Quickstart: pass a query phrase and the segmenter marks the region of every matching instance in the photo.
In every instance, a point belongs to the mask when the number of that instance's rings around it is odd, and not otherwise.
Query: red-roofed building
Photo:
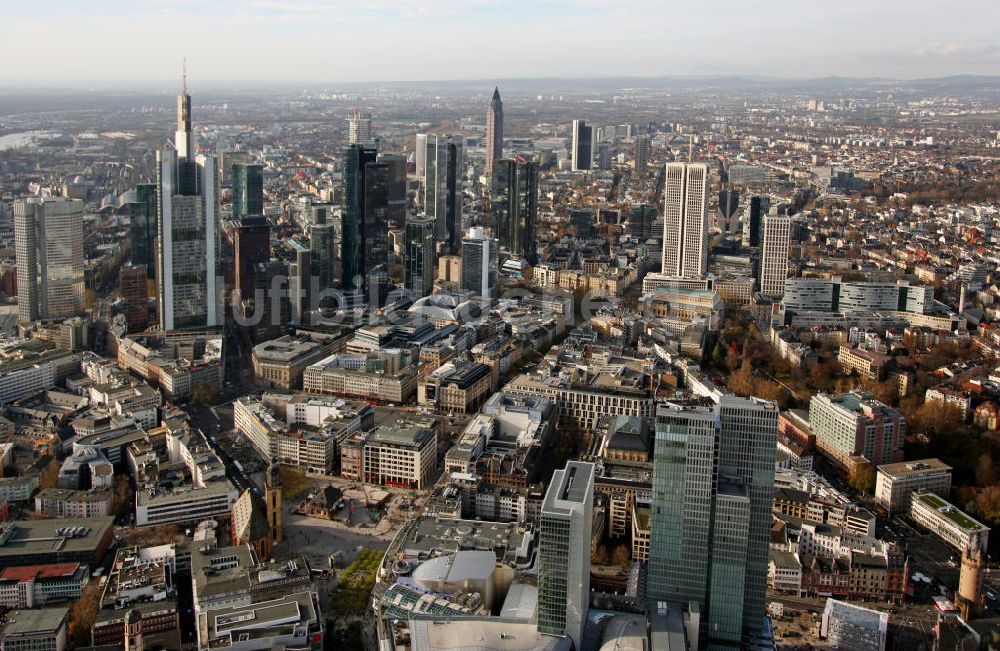
[[[55,603],[75,601],[79,599],[89,577],[88,568],[80,563],[60,563],[57,564],[9,567],[0,572],[0,604],[13,608],[30,608],[43,606]]]

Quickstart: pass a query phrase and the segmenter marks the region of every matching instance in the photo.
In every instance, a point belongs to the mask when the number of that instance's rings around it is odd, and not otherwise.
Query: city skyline
[[[535,3],[530,12],[512,11],[486,0],[462,4],[449,0],[426,0],[416,4],[390,1],[360,6],[280,0],[258,0],[249,3],[221,2],[207,6],[186,0],[148,0],[137,3],[108,0],[81,7],[66,1],[50,3],[50,10],[65,20],[53,21],[33,7],[4,6],[0,11],[0,26],[5,27],[0,55],[8,58],[30,46],[39,59],[28,69],[8,71],[4,81],[56,82],[70,80],[172,80],[179,72],[178,50],[187,54],[191,75],[203,80],[282,80],[294,82],[460,79],[481,78],[485,69],[499,78],[562,76],[766,75],[775,77],[878,76],[907,79],[962,74],[994,74],[1000,61],[1000,48],[989,27],[1000,17],[1000,7],[984,0],[965,0],[952,7],[951,16],[977,16],[976,21],[944,20],[931,2],[841,3],[835,13],[780,2],[744,6],[731,2],[705,9],[685,4],[682,11],[645,0],[608,4],[593,0]],[[342,59],[373,38],[390,45],[366,60],[366,66],[330,71],[328,61]],[[541,45],[536,49],[491,51],[478,45],[502,38],[515,24],[523,41]],[[142,26],[151,22],[177,37],[176,47],[169,51],[148,46]],[[236,65],[214,55],[219,50],[240,50],[252,44],[254,51],[269,52],[251,65]],[[781,48],[742,48],[752,33],[782,32]],[[592,34],[606,45],[589,53],[571,46],[581,34]],[[339,29],[352,22],[352,29],[331,39],[325,28]],[[93,39],[91,34],[111,31],[116,39]],[[816,38],[819,31],[840,36],[828,39]],[[448,43],[448,47],[428,48],[434,42]],[[458,52],[476,52],[477,56],[454,56]],[[65,51],[77,52],[71,59],[60,56]],[[608,28],[617,21],[629,29]]]

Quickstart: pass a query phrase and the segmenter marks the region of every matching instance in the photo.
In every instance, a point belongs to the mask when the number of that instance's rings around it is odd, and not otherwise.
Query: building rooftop
[[[3,637],[15,635],[28,635],[45,632],[55,631],[64,623],[68,615],[68,608],[43,608],[28,610],[17,610],[10,613],[8,626],[3,630]]]
[[[114,517],[85,518],[71,518],[11,521],[0,523],[0,564],[6,565],[6,558],[15,558],[19,560],[26,555],[51,553],[90,552],[96,549],[113,524]]]
[[[951,467],[935,458],[929,458],[920,460],[878,465],[878,471],[892,478],[899,478],[930,473],[952,471]]]

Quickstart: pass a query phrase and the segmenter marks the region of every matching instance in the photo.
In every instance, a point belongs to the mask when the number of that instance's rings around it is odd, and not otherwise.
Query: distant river
[[[40,130],[33,131],[21,132],[0,136],[0,151],[30,145],[41,138],[57,135],[56,132]]]

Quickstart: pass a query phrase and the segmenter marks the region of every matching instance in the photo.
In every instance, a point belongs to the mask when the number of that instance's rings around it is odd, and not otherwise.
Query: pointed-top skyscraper
[[[486,118],[486,140],[485,173],[488,178],[492,176],[494,162],[502,158],[504,137],[504,128],[503,107],[498,87],[496,87],[489,105]]]
[[[194,155],[193,146],[191,111],[191,97],[187,90],[186,83],[186,60],[184,60],[182,74],[182,91],[177,97],[177,128],[175,132],[175,147],[179,158],[190,158]]]
[[[174,147],[157,153],[157,222],[158,254],[157,258],[158,312],[161,329],[168,330],[213,327],[221,326],[222,286],[218,272],[219,232],[218,216],[219,204],[217,162],[215,156],[195,156],[190,108],[192,99],[186,90],[186,70],[182,90],[177,99],[178,121]]]

